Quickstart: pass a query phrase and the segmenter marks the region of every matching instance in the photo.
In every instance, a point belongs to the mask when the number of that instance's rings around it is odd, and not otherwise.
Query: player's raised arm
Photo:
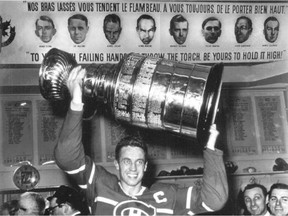
[[[215,211],[220,210],[225,204],[228,198],[228,186],[226,170],[224,165],[223,156],[223,152],[215,148],[215,144],[219,134],[214,123],[210,128],[210,135],[207,143],[206,150],[204,150],[204,161],[203,186],[201,194],[202,199],[208,209]]]
[[[223,159],[223,152],[215,148],[215,144],[219,133],[216,128],[216,125],[212,125],[210,129],[210,133],[206,147],[203,153],[204,166],[203,177],[201,183],[195,185],[194,181],[188,189],[186,193],[181,190],[177,191],[176,206],[176,211],[183,209],[183,202],[181,206],[181,200],[185,200],[185,214],[196,214],[208,212],[213,212],[221,210],[224,206],[227,201],[228,197],[228,188],[227,177]]]
[[[70,107],[63,124],[62,128],[60,132],[59,139],[54,152],[57,165],[62,169],[68,173],[71,171],[78,169],[85,164],[85,158],[84,149],[82,143],[82,116],[83,112],[82,93],[82,85],[86,70],[79,66],[72,70],[67,81],[67,86],[70,93],[71,98]]]

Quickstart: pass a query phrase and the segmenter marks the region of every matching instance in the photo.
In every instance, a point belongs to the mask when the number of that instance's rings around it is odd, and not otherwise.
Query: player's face
[[[36,209],[36,203],[34,202],[37,202],[30,197],[28,196],[22,196],[19,201],[18,211],[14,214],[19,215],[33,215],[37,216],[35,215]]]
[[[178,44],[183,44],[186,40],[188,32],[188,22],[174,22],[174,28],[170,30],[172,31],[170,32],[174,39]]]
[[[108,22],[104,27],[104,31],[106,39],[108,40],[110,44],[115,44],[117,41],[119,37],[121,32],[121,28],[118,22],[116,23],[112,22]]]
[[[141,187],[143,177],[147,167],[147,163],[145,160],[145,156],[144,152],[141,148],[137,147],[126,146],[121,149],[120,154],[119,161],[115,163],[116,167],[119,171],[120,182],[121,182],[123,188],[126,190],[137,187]]]
[[[236,23],[235,28],[235,32],[236,40],[238,43],[242,43],[246,41],[249,37],[251,33],[252,29],[250,27],[249,29],[248,21],[245,19],[241,19]]]
[[[276,41],[278,37],[279,29],[279,25],[278,21],[273,21],[271,20],[267,22],[265,28],[264,32],[266,40],[272,43]]]
[[[149,44],[151,42],[154,37],[155,31],[155,27],[153,21],[154,20],[148,19],[142,19],[141,21],[140,19],[139,25],[137,31],[140,39],[143,43],[144,44]]]
[[[257,187],[251,189],[249,189],[245,191],[244,196],[244,201],[247,209],[251,214],[252,215],[263,215],[265,214],[267,210],[266,205],[266,201],[263,193],[261,188]]]
[[[51,40],[55,33],[56,33],[55,28],[53,28],[52,23],[51,23],[47,21],[42,20],[38,20],[36,28],[37,33],[36,33],[43,42],[47,43]]]
[[[85,21],[78,19],[71,19],[70,24],[69,22],[68,28],[70,35],[71,39],[75,42],[73,43],[79,44],[83,42],[85,40],[87,32],[88,32],[89,28],[86,24]]]
[[[273,189],[273,191],[271,193],[271,197],[270,197],[268,205],[269,205],[272,215],[279,216],[284,216],[288,215],[288,190],[286,189]]]
[[[208,21],[204,27],[203,31],[202,29],[203,35],[206,41],[212,44],[216,42],[221,34],[220,24],[219,21],[215,20],[211,20],[213,21]]]

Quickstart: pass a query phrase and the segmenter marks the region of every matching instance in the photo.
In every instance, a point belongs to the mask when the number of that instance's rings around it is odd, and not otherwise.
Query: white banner
[[[221,62],[228,63],[281,61],[287,59],[287,42],[288,28],[284,28],[288,21],[288,3],[248,2],[237,3],[215,2],[201,2],[177,1],[173,2],[153,1],[146,2],[134,1],[93,1],[0,1],[1,31],[2,36],[0,43],[0,64],[40,64],[45,54],[52,48],[57,48],[73,54],[78,63],[117,63],[125,53],[135,52],[178,61],[193,63],[212,63]],[[84,15],[87,19],[87,25],[84,30],[85,34],[83,42],[75,32],[79,30],[68,23],[68,18],[76,14]],[[121,30],[114,30],[104,25],[104,18],[110,14],[115,14],[121,19]],[[149,15],[156,23],[139,25],[137,31],[137,20],[143,15]],[[182,17],[176,28],[170,27],[170,22],[175,15]],[[53,21],[53,27],[49,29],[45,24],[49,23],[47,17]],[[247,18],[251,20],[251,25],[240,22],[247,22]],[[51,38],[47,35],[50,30]],[[38,21],[41,17],[46,19]],[[110,38],[114,37],[114,41]]]

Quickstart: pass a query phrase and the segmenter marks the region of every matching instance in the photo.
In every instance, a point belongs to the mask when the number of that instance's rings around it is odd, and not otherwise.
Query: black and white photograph
[[[288,1],[256,0],[246,1],[224,0],[199,1],[195,0],[149,0],[145,1],[125,0],[72,0],[68,1],[44,0],[0,1],[0,215],[68,215],[155,216],[166,215],[288,216],[288,28],[284,26],[288,21]]]

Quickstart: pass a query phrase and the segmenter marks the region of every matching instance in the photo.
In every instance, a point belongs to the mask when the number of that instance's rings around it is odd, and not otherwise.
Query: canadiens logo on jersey
[[[133,216],[151,216],[156,215],[156,211],[155,207],[152,206],[140,201],[136,200],[128,200],[126,201],[121,202],[116,206],[115,206],[113,214],[114,216],[118,215]]]

